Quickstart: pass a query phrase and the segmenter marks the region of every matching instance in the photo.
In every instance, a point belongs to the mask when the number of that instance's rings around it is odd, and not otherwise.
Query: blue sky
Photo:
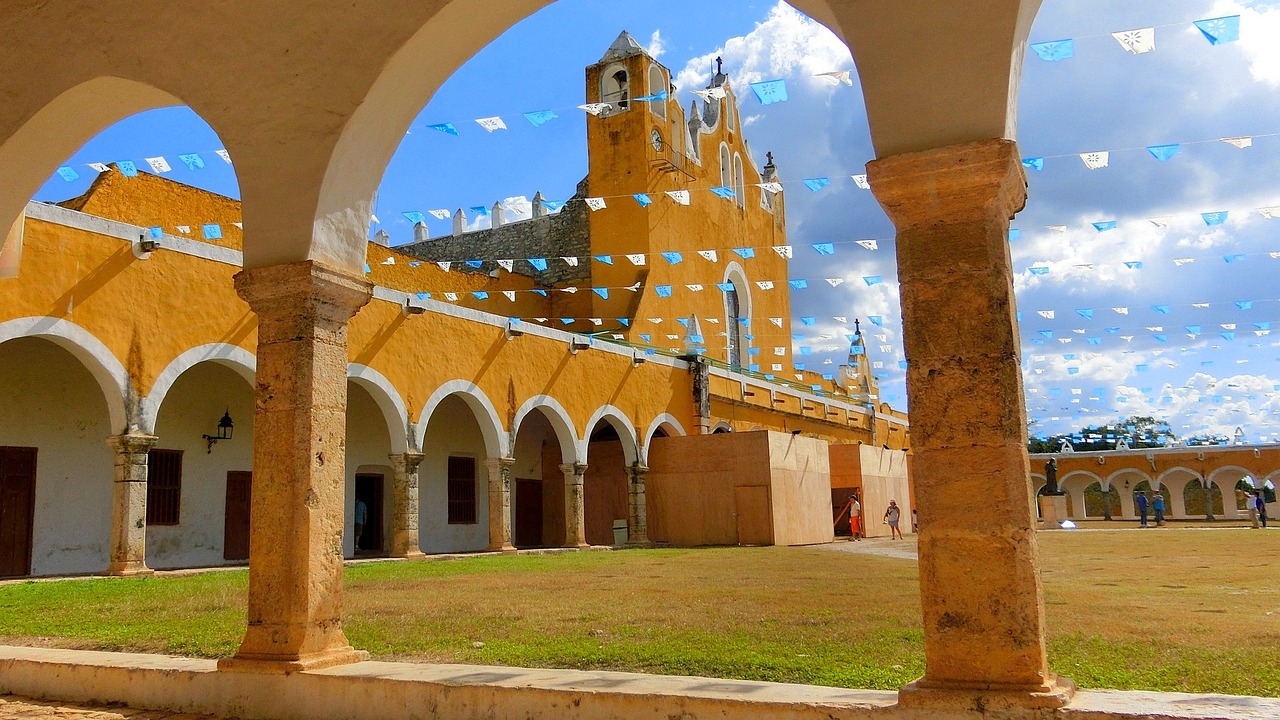
[[[1168,419],[1177,434],[1230,433],[1239,425],[1253,442],[1280,438],[1280,257],[1280,219],[1266,220],[1256,209],[1279,204],[1280,107],[1280,6],[1212,0],[1117,3],[1112,0],[1046,0],[1031,34],[1031,42],[1074,38],[1075,58],[1051,64],[1027,54],[1019,106],[1019,143],[1024,157],[1045,156],[1044,170],[1028,170],[1030,201],[1012,224],[1022,235],[1012,242],[1029,409],[1035,432],[1051,434],[1136,413]],[[552,201],[568,198],[586,171],[584,95],[583,67],[595,62],[621,29],[627,29],[673,71],[686,108],[720,54],[742,100],[741,114],[758,164],[772,150],[787,188],[788,228],[796,253],[791,276],[810,280],[810,289],[793,293],[793,315],[819,318],[800,344],[816,349],[808,367],[844,357],[846,329],[834,317],[863,317],[885,399],[900,407],[906,402],[892,227],[871,194],[850,180],[873,156],[859,87],[831,86],[814,73],[855,67],[846,49],[825,29],[785,6],[762,2],[689,3],[660,0],[639,4],[560,0],[507,32],[456,73],[422,111],[387,170],[375,210],[395,244],[410,240],[411,228],[402,211],[478,207],[540,191]],[[61,200],[81,192],[93,174],[82,163],[167,156],[173,179],[236,196],[234,170],[212,154],[221,142],[189,109],[146,112],[109,129],[67,161],[82,177],[70,184],[54,175],[36,199]],[[1190,21],[1241,13],[1241,40],[1214,47]],[[791,100],[765,107],[747,96],[746,81],[786,78]],[[1156,50],[1136,56],[1125,52],[1109,33],[1155,26]],[[1076,153],[1111,152],[1109,167],[1088,171]],[[520,113],[552,108],[560,118],[535,129]],[[1144,147],[1182,143],[1179,155],[1160,163]],[[184,152],[201,152],[208,167],[191,172],[175,159]],[[473,119],[501,115],[510,129],[487,134]],[[1253,136],[1254,145],[1243,151],[1217,140],[1226,136]],[[810,243],[839,242],[836,256],[822,257],[809,250]],[[832,185],[812,194],[798,180],[829,176]],[[1229,211],[1225,224],[1208,226],[1200,213]],[[426,127],[443,121],[457,125],[457,138]],[[449,221],[427,220],[434,237],[449,232]],[[877,239],[874,252],[854,245],[856,239]],[[1099,233],[1091,223],[1116,221],[1115,229]],[[877,275],[885,281],[869,287],[861,278]],[[883,327],[865,323],[868,316],[883,317]]]

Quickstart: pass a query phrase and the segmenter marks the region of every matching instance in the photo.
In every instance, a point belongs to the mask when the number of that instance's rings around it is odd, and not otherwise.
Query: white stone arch
[[[430,419],[441,402],[450,395],[457,394],[468,406],[472,411],[483,436],[487,453],[492,457],[507,457],[509,453],[508,441],[495,407],[480,388],[470,381],[459,379],[445,382],[437,388],[427,400],[423,407],[414,430],[414,447],[422,448]]]
[[[1197,480],[1203,480],[1204,476],[1197,470],[1193,470],[1185,465],[1175,465],[1160,472],[1151,483],[1152,489],[1158,489],[1162,484],[1172,490],[1173,485],[1164,481],[1168,477],[1182,473],[1186,473]]]
[[[619,63],[613,63],[600,74],[600,102],[608,103],[613,106],[608,114],[614,114],[629,110],[636,95],[635,88],[637,78],[632,78],[625,64]],[[622,79],[617,79],[621,73]]]
[[[729,433],[733,432],[733,427],[727,420],[718,420],[709,430],[709,434],[724,433]]]
[[[598,423],[603,420],[613,427],[621,440],[625,461],[628,467],[640,459],[640,451],[634,423],[619,409],[614,406],[606,404],[597,409],[590,417],[585,425],[583,438],[578,442],[578,456],[581,462],[589,464],[588,457],[591,434]]]
[[[516,412],[511,431],[512,439],[516,436],[525,417],[535,411],[541,411],[552,426],[559,442],[564,464],[584,462],[578,452],[578,442],[571,417],[558,401],[548,395],[536,395],[525,401]]]
[[[412,432],[416,443],[416,430],[410,428],[407,408],[398,391],[387,378],[377,371],[367,366],[350,362],[347,373],[348,380],[366,390],[378,406],[383,415],[387,425],[392,452],[398,454],[407,451]]]
[[[738,316],[752,322],[752,307],[751,286],[744,269],[737,261],[730,261],[725,268],[721,283],[733,283],[738,300]],[[738,342],[740,365],[746,368],[750,363],[749,354],[750,342],[745,339],[750,329],[730,317],[727,294],[722,292],[726,327],[726,362],[730,360],[728,350],[732,338],[736,338]]]
[[[106,128],[127,117],[151,109],[185,104],[178,97],[145,83],[119,77],[99,76],[62,89],[52,88],[43,105],[29,117],[10,135],[5,137],[4,128],[0,126],[0,164],[5,170],[0,182],[0,240],[22,213],[30,199],[61,164],[84,144]]]
[[[1251,482],[1257,482],[1257,477],[1255,473],[1246,468],[1235,465],[1230,465],[1217,468],[1209,473],[1209,482],[1220,483],[1219,475],[1227,475],[1234,478],[1230,482],[1229,486],[1220,484],[1223,489],[1224,493],[1229,489],[1233,492],[1236,485],[1243,475],[1251,478]]]
[[[647,95],[656,95],[668,89],[669,85],[662,67],[656,63],[649,65]],[[651,112],[665,120],[667,116],[667,100],[655,100],[647,103]]]
[[[131,418],[127,408],[126,400],[130,395],[130,382],[128,373],[123,365],[105,345],[87,330],[67,320],[49,317],[23,317],[0,323],[0,344],[12,340],[25,337],[39,338],[52,342],[70,353],[90,372],[101,388],[107,407],[112,432],[125,433],[137,419]]]
[[[1074,483],[1079,482],[1081,491],[1090,484],[1097,481],[1100,485],[1104,482],[1102,477],[1090,471],[1077,469],[1064,473],[1059,479],[1058,483],[1060,487],[1064,487],[1070,482]],[[1082,478],[1078,482],[1076,478]]]
[[[145,432],[154,434],[159,412],[165,398],[175,382],[189,369],[203,362],[213,362],[232,369],[248,383],[252,391],[255,386],[256,366],[256,356],[244,348],[226,343],[211,343],[192,348],[175,357],[156,378],[149,393],[140,403],[140,426]]]
[[[1153,478],[1147,473],[1139,469],[1133,468],[1121,468],[1107,475],[1104,483],[1104,487],[1114,487],[1116,478],[1123,480],[1123,475],[1132,475],[1139,479],[1132,481],[1131,485],[1136,485],[1145,479],[1148,483],[1154,482]]]
[[[644,444],[646,448],[653,438],[658,429],[664,426],[664,425],[675,431],[675,435],[683,436],[687,435],[687,433],[677,418],[669,413],[659,413],[648,426],[644,434]],[[668,433],[669,438],[673,433]]]

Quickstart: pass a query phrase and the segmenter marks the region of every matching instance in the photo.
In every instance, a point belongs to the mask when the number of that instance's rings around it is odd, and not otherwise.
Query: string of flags
[[[77,166],[86,167],[99,174],[111,171],[110,165],[114,164],[120,173],[126,177],[137,177],[141,166],[133,160],[118,160],[111,163],[93,162],[81,163]],[[205,169],[208,165],[201,152],[179,153],[176,160],[188,169],[193,171]],[[153,174],[162,175],[173,171],[174,166],[165,156],[145,157],[143,162]],[[55,174],[68,183],[78,180],[81,176],[74,165],[66,165],[56,169]],[[219,149],[210,152],[228,165],[233,163],[227,150]],[[211,151],[204,151],[205,155]]]
[[[832,186],[831,176],[817,176],[787,181],[775,180],[738,187],[716,186],[700,186],[660,193],[651,191],[584,198],[584,202],[593,211],[606,210],[613,201],[636,202],[642,207],[649,207],[665,196],[678,205],[689,206],[699,192],[708,191],[722,199],[733,199],[747,187],[754,187],[771,194],[781,193],[787,187],[801,185],[814,194]],[[1022,158],[1023,167],[1033,171],[1044,171],[1047,161],[1065,158],[1079,158],[1088,169],[1101,169],[1110,166],[1111,154],[1140,150],[1161,162],[1166,162],[1179,155],[1186,146],[1215,143],[1224,143],[1240,149],[1251,148],[1257,139],[1280,136],[1280,131],[1241,136],[1222,137],[1148,146],[1055,155],[1029,156]],[[452,219],[454,213],[444,207],[423,212],[414,210],[401,213],[412,223],[424,222],[427,216],[440,220]],[[860,190],[870,190],[871,186],[866,173],[844,175]],[[541,201],[542,208],[552,214],[566,206],[566,201]],[[527,212],[531,204],[527,199],[518,197],[521,207],[504,206],[514,212]],[[466,208],[475,215],[490,216],[490,209],[484,205]]]
[[[1226,136],[1210,139],[1109,150],[1103,150],[1053,155],[1024,157],[1021,161],[1024,168],[1034,171],[1043,171],[1047,160],[1078,157],[1087,169],[1096,170],[1110,167],[1112,153],[1144,151],[1159,162],[1167,162],[1179,155],[1185,146],[1215,143],[1223,143],[1242,150],[1252,147],[1256,138],[1273,137],[1280,133],[1265,133],[1252,135]]]
[[[749,83],[751,91],[761,105],[769,105],[789,100],[785,79],[773,79]],[[113,161],[123,175],[134,178],[143,164],[155,174],[164,174],[172,171],[175,164],[162,154],[152,157],[147,157],[140,163],[132,159]],[[228,150],[222,149],[177,154],[177,161],[192,171],[207,168],[205,155],[212,153],[229,165],[233,163]],[[517,114],[536,129],[560,118],[557,109],[540,109]],[[505,119],[499,115],[473,119],[475,123],[487,133],[511,129]],[[852,86],[851,70],[845,69],[819,73],[815,75],[834,85]],[[595,117],[606,114],[616,108],[615,102],[583,103],[573,107]],[[723,86],[691,91],[705,101],[724,99],[728,94]],[[458,124],[451,122],[425,124],[426,128],[448,135],[459,136],[463,134]],[[66,182],[74,182],[82,177],[75,165],[64,165],[54,172]],[[626,102],[665,102],[671,97],[667,90],[631,98]],[[79,164],[98,173],[109,172],[109,163],[92,162]],[[563,113],[568,107],[558,109]]]
[[[1240,15],[1233,15],[1220,17],[1195,20],[1191,23],[1209,44],[1215,46],[1237,41],[1240,36]],[[1134,55],[1144,54],[1156,50],[1156,26],[1111,32],[1110,35],[1124,51]],[[1048,62],[1059,62],[1071,59],[1075,56],[1075,38],[1065,38],[1051,41],[1032,43],[1028,46],[1039,59]]]

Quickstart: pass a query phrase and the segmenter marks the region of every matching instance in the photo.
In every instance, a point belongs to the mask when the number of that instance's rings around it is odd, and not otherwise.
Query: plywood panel
[[[734,488],[737,543],[743,545],[771,545],[773,541],[771,515],[768,488],[759,486],[739,486]]]

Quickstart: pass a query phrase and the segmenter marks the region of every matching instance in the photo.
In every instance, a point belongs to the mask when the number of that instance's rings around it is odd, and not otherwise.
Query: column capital
[[[638,461],[628,466],[628,471],[634,475],[644,475],[648,473],[650,469],[648,466]]]
[[[995,139],[954,145],[918,152],[895,155],[873,161],[867,165],[868,177],[873,193],[898,229],[987,220],[992,216],[1008,219],[1025,206],[1027,181],[1016,143],[1012,140]]]
[[[157,436],[144,433],[126,433],[118,435],[109,436],[106,440],[107,444],[118,452],[136,453],[147,452],[153,448],[159,440]]]
[[[559,466],[560,469],[567,477],[571,474],[576,477],[581,478],[585,473],[588,466],[583,463],[566,463]]]
[[[499,457],[495,458],[487,458],[483,461],[487,470],[508,470],[513,467],[516,461],[514,457]]]
[[[233,277],[236,291],[259,317],[262,323],[283,315],[311,323],[315,321],[344,324],[372,297],[372,284],[367,279],[325,265],[313,260],[243,270]]]
[[[409,450],[401,453],[392,453],[388,455],[393,464],[398,465],[402,463],[405,472],[414,473],[426,455],[422,452]]]

